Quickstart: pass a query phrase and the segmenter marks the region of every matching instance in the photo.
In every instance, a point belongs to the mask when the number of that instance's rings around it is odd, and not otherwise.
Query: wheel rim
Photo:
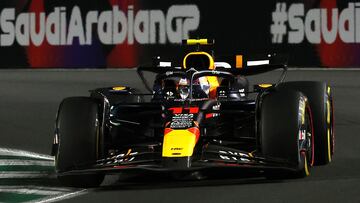
[[[314,162],[314,146],[313,125],[313,121],[311,111],[309,106],[307,104],[306,109],[305,122],[306,138],[306,157],[307,157],[306,161],[309,162],[310,166],[313,166]]]
[[[310,174],[308,162],[306,153],[301,153],[301,157],[302,156],[304,160],[303,159],[304,163],[304,170],[305,176],[309,176]]]
[[[330,125],[331,133],[331,155],[333,155],[335,150],[335,139],[334,124],[334,111],[333,100],[332,97],[330,101],[331,103],[331,127]]]
[[[327,88],[326,101],[326,123],[327,129],[326,127],[327,145],[327,152],[328,162],[331,162],[332,160],[332,156],[334,153],[334,132],[333,125],[334,121],[333,108],[333,103],[331,95],[331,88],[329,87]]]
[[[299,135],[299,147],[300,157],[304,157],[305,158],[301,158],[304,162],[304,169],[307,176],[309,173],[309,166],[313,166],[314,162],[314,148],[313,123],[312,116],[310,108],[306,100],[305,110],[304,108],[301,124]]]

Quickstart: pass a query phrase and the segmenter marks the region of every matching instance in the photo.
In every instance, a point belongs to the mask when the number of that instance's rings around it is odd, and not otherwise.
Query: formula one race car
[[[231,62],[215,62],[213,55],[199,49],[213,44],[213,40],[198,39],[196,40],[185,40],[183,44],[197,46],[196,51],[187,53],[181,66],[174,66],[170,63],[155,60],[152,67],[140,67],[136,70],[150,94],[139,93],[133,88],[120,86],[91,90],[90,97],[72,97],[64,99],[60,104],[57,115],[53,151],[56,162],[56,170],[58,178],[63,184],[81,187],[95,187],[100,185],[105,175],[127,171],[143,171],[180,173],[187,172],[227,169],[252,169],[265,177],[292,178],[309,176],[311,166],[327,164],[331,161],[334,150],[334,138],[333,101],[330,86],[323,82],[307,81],[284,82],[287,66],[279,62],[273,54],[256,64],[248,60],[246,64],[243,55],[236,55]],[[246,76],[271,71],[277,69],[284,69],[277,84],[256,84],[250,87]],[[154,82],[150,85],[145,73],[154,75]]]

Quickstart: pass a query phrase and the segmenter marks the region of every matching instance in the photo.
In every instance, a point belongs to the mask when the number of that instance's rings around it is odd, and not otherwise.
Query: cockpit
[[[236,78],[231,74],[226,75],[225,71],[222,75],[212,73],[217,70],[216,69],[214,58],[210,53],[204,51],[200,51],[198,47],[198,51],[190,52],[184,56],[182,64],[178,71],[170,71],[165,73],[161,73],[157,75],[154,83],[153,90],[155,98],[178,99],[182,100],[189,99],[217,99],[219,95],[225,95],[224,92],[230,90],[230,86],[235,83]],[[188,45],[212,45],[214,41],[198,40],[189,40],[185,42]]]

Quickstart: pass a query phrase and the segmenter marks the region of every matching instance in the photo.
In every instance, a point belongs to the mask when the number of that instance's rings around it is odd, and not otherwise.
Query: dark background
[[[294,3],[304,3],[305,13],[311,8],[339,8],[339,13],[353,1],[343,0],[319,0],[285,1],[269,0],[233,1],[229,0],[219,1],[201,1],[179,0],[172,1],[162,0],[147,1],[143,0],[91,0],[83,1],[79,0],[67,1],[35,0],[1,0],[0,8],[16,8],[17,13],[26,12],[52,12],[54,7],[65,6],[69,16],[72,8],[76,5],[80,7],[83,15],[92,10],[111,10],[113,5],[117,5],[126,12],[128,5],[134,5],[135,11],[142,9],[161,9],[165,14],[171,5],[196,4],[200,11],[200,24],[197,30],[190,34],[190,38],[216,38],[215,52],[219,55],[231,55],[239,53],[249,56],[260,53],[285,53],[289,55],[289,65],[300,67],[358,67],[360,63],[357,56],[360,51],[360,44],[345,44],[338,39],[331,45],[322,44],[314,45],[309,43],[305,40],[300,44],[287,44],[285,35],[283,44],[272,44],[271,40],[270,27],[272,23],[272,14],[278,2],[286,2],[288,7]],[[178,58],[180,47],[174,44],[158,45],[141,45],[136,43],[132,45],[122,44],[112,46],[100,44],[95,32],[93,37],[93,45],[81,46],[75,41],[72,46],[53,46],[47,45],[23,47],[16,45],[9,47],[0,47],[0,68],[7,68],[126,68],[133,67],[150,62],[152,56],[160,55],[166,58]]]

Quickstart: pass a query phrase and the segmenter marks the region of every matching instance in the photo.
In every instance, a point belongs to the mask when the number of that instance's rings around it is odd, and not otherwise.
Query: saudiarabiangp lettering
[[[174,5],[168,8],[166,14],[161,10],[139,10],[135,13],[133,5],[129,5],[126,11],[120,10],[118,6],[113,6],[112,10],[102,11],[89,11],[86,15],[82,15],[81,10],[78,6],[72,7],[70,17],[67,18],[69,10],[64,7],[55,7],[53,11],[46,16],[45,12],[38,13],[30,12],[17,15],[14,8],[6,8],[1,11],[0,16],[0,46],[11,46],[16,42],[22,46],[28,46],[31,44],[38,46],[42,45],[45,40],[51,45],[72,45],[76,39],[80,45],[91,45],[93,41],[93,34],[97,33],[100,42],[106,45],[121,44],[125,43],[132,44],[136,42],[140,44],[153,44],[180,43],[182,39],[189,38],[189,33],[197,29],[200,22],[200,11],[196,5]],[[82,16],[85,16],[83,20]]]

